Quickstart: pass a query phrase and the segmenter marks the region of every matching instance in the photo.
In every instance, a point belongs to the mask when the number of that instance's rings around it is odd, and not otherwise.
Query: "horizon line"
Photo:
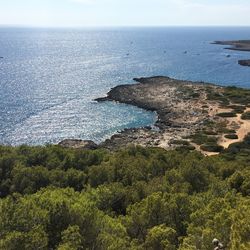
[[[29,25],[19,24],[21,25],[15,24],[0,24],[0,28],[38,28],[53,29],[57,28],[58,29],[89,29],[94,28],[94,29],[98,28],[102,29],[109,28],[237,28],[235,27],[244,28],[250,28],[250,25],[91,25],[87,26],[82,25],[66,26],[53,26],[33,25]]]

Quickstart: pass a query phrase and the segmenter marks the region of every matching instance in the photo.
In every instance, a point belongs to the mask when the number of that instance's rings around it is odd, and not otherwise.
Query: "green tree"
[[[62,239],[61,243],[58,248],[58,250],[79,250],[83,249],[83,244],[82,246],[83,240],[82,235],[81,235],[79,226],[75,226],[77,225],[73,226],[69,226],[66,230],[62,232]]]
[[[154,227],[149,230],[145,241],[145,249],[152,250],[174,250],[176,249],[177,237],[176,231],[171,228],[167,227],[167,226],[163,224]]]
[[[236,249],[240,249],[245,250],[250,249],[250,199],[248,198],[243,198],[238,200],[238,205],[233,215],[233,216],[230,239],[231,241],[231,248],[232,250]]]

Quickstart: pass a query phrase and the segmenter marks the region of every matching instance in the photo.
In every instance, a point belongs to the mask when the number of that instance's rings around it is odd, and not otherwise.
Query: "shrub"
[[[225,118],[236,117],[237,116],[236,112],[221,112],[223,113],[218,113],[217,116]]]
[[[198,132],[200,133],[197,133],[191,136],[192,141],[195,143],[199,145],[206,144],[213,144],[217,142],[217,138],[216,137],[208,136],[202,133],[202,132]]]
[[[171,143],[174,144],[179,145],[183,145],[187,146],[191,144],[187,141],[181,140],[172,140]]]
[[[237,139],[238,139],[238,135],[234,134],[229,134],[225,135],[225,138],[230,139],[234,139],[232,140]]]
[[[241,115],[241,119],[246,120],[250,120],[250,112],[246,112]]]
[[[201,150],[209,152],[221,152],[224,148],[222,146],[215,144],[205,144],[200,146]]]
[[[176,150],[181,152],[182,151],[191,151],[195,150],[195,147],[191,145],[187,145],[189,146],[182,146],[177,148]]]
[[[203,134],[210,135],[217,135],[217,132],[216,132],[212,130],[207,130],[203,131],[205,133]]]

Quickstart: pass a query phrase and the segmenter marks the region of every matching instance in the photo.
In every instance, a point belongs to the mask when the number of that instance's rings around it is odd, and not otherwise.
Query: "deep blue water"
[[[132,83],[132,78],[136,77],[158,75],[165,75],[179,79],[198,80],[216,83],[223,85],[233,85],[250,88],[250,68],[237,65],[238,59],[250,59],[250,53],[224,50],[222,46],[209,44],[215,40],[250,39],[250,28],[239,28],[155,28],[89,29],[46,29],[0,28],[0,57],[4,57],[0,61],[0,144],[36,144],[55,143],[65,138],[75,138],[90,139],[99,142],[121,129],[129,127],[138,127],[153,124],[156,118],[155,114],[130,106],[114,103],[97,103],[92,101],[94,98],[104,96],[109,89],[119,84]],[[231,54],[230,58],[225,56]]]

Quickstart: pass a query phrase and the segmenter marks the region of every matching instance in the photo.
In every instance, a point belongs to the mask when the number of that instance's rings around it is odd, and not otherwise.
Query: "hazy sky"
[[[196,26],[201,25],[245,25],[250,26],[250,0],[0,0],[0,25],[14,25],[37,26],[153,26],[192,25]]]

